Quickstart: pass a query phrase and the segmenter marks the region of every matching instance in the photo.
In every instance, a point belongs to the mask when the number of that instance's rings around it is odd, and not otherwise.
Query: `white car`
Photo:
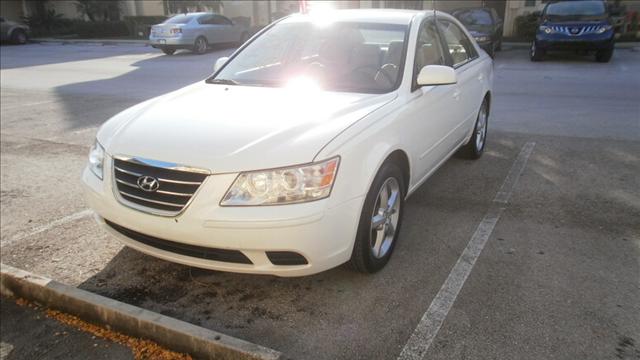
[[[357,270],[373,273],[387,264],[398,238],[406,198],[460,148],[472,158],[480,157],[485,146],[492,87],[492,61],[456,19],[443,13],[391,10],[343,10],[329,13],[292,15],[272,24],[244,44],[228,59],[219,59],[211,78],[131,107],[109,120],[100,128],[83,176],[86,199],[107,231],[130,247],[160,258],[197,267],[233,272],[295,276],[317,273],[350,261]]]

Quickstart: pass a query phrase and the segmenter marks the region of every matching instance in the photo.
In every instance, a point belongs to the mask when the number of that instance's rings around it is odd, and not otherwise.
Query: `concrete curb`
[[[283,357],[280,352],[169,317],[76,288],[0,263],[0,295],[12,297],[21,297],[64,312],[75,315],[83,319],[132,336],[153,340],[173,350],[190,354],[196,358],[209,359],[279,359]]]
[[[128,40],[106,39],[67,39],[45,38],[34,38],[29,40],[30,42],[35,43],[49,43],[65,45],[70,44],[95,45],[93,46],[123,45],[134,45],[149,46],[148,41],[146,40]]]

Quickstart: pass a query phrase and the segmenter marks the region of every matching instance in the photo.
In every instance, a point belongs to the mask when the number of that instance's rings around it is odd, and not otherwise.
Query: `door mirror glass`
[[[439,65],[427,65],[422,68],[419,73],[417,79],[417,83],[419,86],[436,85],[440,85],[455,84],[457,81],[455,70],[452,67]]]
[[[215,63],[214,68],[214,72],[216,72],[227,62],[229,58],[227,57],[221,57],[220,59],[219,57]]]

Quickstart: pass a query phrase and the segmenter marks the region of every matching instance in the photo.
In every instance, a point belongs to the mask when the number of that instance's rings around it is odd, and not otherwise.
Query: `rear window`
[[[181,15],[177,15],[170,18],[163,23],[168,24],[186,24],[190,22],[191,20],[195,18],[195,15],[191,15],[179,14]]]
[[[465,11],[457,12],[454,14],[456,18],[458,18],[461,22],[467,26],[480,25],[490,25],[493,23],[492,18],[488,11],[482,10],[469,10]]]

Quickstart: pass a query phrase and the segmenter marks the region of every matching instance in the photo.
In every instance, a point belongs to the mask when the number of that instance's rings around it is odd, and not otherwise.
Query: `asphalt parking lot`
[[[109,46],[36,44],[1,48],[1,238],[2,262],[104,295],[279,350],[294,359],[397,359],[421,324],[435,324],[426,312],[447,281],[468,244],[489,214],[498,207],[501,211],[470,271],[430,344],[417,354],[427,359],[640,359],[640,113],[640,49],[617,49],[612,62],[604,65],[579,56],[551,57],[540,63],[529,63],[527,50],[507,49],[497,55],[487,152],[478,162],[453,157],[408,200],[402,233],[390,264],[374,277],[354,273],[345,266],[306,278],[284,278],[233,274],[201,270],[159,260],[124,247],[103,233],[94,223],[79,191],[79,177],[98,126],[111,116],[133,104],[202,79],[210,73],[216,58],[229,54],[234,49],[220,49],[199,57],[185,52],[171,57],[147,47],[127,45]],[[524,146],[530,150],[519,177],[508,177]],[[514,184],[508,204],[493,201],[505,182]]]

